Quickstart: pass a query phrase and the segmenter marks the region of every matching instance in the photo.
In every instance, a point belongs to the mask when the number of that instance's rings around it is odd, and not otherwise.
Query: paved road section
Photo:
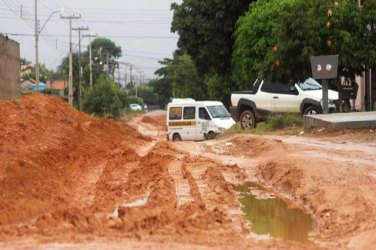
[[[352,112],[350,113],[337,113],[327,114],[311,115],[307,115],[303,117],[304,127],[305,129],[316,128],[325,128],[331,130],[351,129],[360,128],[376,128],[376,112]]]

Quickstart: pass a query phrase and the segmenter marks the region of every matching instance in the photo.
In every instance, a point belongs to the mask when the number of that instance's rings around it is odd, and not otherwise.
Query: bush
[[[139,97],[135,96],[129,96],[128,99],[128,105],[132,103],[135,103],[141,105],[143,104],[143,99]]]
[[[122,95],[121,90],[118,85],[108,78],[100,78],[93,87],[94,88],[89,90],[85,93],[84,100],[84,108],[85,112],[92,114],[99,117],[114,118],[119,118],[123,104],[120,98]]]
[[[269,117],[267,121],[268,127],[272,130],[280,129],[288,127],[302,126],[303,124],[302,118],[297,114],[285,114],[281,115],[273,115]]]

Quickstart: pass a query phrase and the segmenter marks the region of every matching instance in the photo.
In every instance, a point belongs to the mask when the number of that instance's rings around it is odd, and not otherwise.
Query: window
[[[211,120],[209,115],[205,108],[201,107],[200,109],[199,107],[199,117],[200,119]]]
[[[180,120],[182,117],[182,108],[180,107],[171,107],[169,110],[169,119],[172,120]]]
[[[210,113],[213,118],[225,118],[230,117],[230,115],[226,109],[223,105],[216,105],[214,106],[207,106],[207,110],[208,109]]]
[[[186,119],[195,119],[195,107],[184,107],[183,118]]]

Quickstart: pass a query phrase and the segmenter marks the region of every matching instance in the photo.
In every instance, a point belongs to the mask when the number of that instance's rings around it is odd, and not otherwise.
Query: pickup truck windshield
[[[230,117],[230,115],[226,109],[223,105],[216,105],[214,106],[207,106],[207,110],[208,109],[210,113],[213,118],[225,118]]]
[[[300,88],[304,91],[309,90],[321,90],[322,88],[320,84],[315,80],[311,78],[309,78],[303,82],[298,84]]]

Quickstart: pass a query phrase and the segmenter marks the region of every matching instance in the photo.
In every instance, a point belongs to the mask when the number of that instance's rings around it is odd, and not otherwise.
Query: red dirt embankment
[[[165,141],[154,141],[143,136],[124,122],[93,118],[72,108],[59,98],[35,94],[22,97],[18,100],[0,101],[0,249],[5,243],[6,248],[43,247],[49,248],[48,243],[72,244],[95,241],[103,248],[110,248],[115,239],[123,248],[127,238],[137,242],[132,245],[143,249],[146,239],[153,246],[159,246],[161,241],[182,244],[186,247],[195,244],[214,246],[244,246],[246,231],[240,215],[233,215],[233,211],[240,209],[234,191],[221,175],[221,170],[225,169],[229,173],[239,177],[239,169],[232,166],[225,166],[199,158],[191,159],[188,154],[176,151],[173,145]],[[144,205],[137,207],[127,206],[144,200]],[[164,129],[162,123],[158,121],[160,129]],[[150,119],[145,121],[154,122]]]
[[[99,164],[107,158],[109,153],[117,148],[127,148],[130,153],[134,155],[129,145],[143,145],[147,140],[136,131],[124,123],[120,123],[109,120],[97,119],[77,111],[58,98],[36,94],[24,96],[18,100],[0,102],[0,192],[1,196],[0,217],[0,225],[19,222],[27,218],[31,218],[48,210],[53,210],[57,207],[61,208],[72,203],[72,192],[79,185],[78,180],[80,174],[90,171],[91,166]]]

